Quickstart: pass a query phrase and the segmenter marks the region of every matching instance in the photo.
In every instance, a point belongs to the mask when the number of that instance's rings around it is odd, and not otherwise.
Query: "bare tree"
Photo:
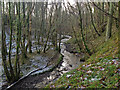
[[[111,36],[112,25],[112,21],[113,11],[113,4],[114,3],[110,2],[109,15],[110,13],[111,17],[108,17],[107,25],[106,36],[106,42]]]
[[[77,5],[79,13],[79,24],[81,32],[81,37],[82,35],[81,39],[82,37],[83,44],[85,48],[85,49],[90,56],[91,54],[91,53],[89,49],[88,48],[87,44],[86,44],[83,32],[83,25],[81,24],[83,24],[82,20],[81,11],[81,3],[80,5],[77,1]]]

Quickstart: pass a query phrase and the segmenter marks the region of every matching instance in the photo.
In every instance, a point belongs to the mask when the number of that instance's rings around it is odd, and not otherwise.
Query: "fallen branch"
[[[26,75],[22,77],[17,81],[12,84],[5,89],[7,90],[9,89],[18,83],[22,80],[26,78],[32,74],[40,70],[44,70],[43,69],[47,68],[47,67],[49,63],[47,63],[47,65],[45,67],[36,69],[30,72]],[[53,59],[53,57],[58,53],[55,53],[48,61],[50,62],[51,59]],[[52,68],[49,69],[51,69],[55,67],[54,65]],[[47,71],[48,71],[48,70],[47,69]],[[46,71],[45,70],[45,72],[46,72]],[[44,73],[44,72],[43,71],[43,73]]]
[[[20,78],[20,79],[9,86],[8,86],[6,90],[9,89],[15,85],[22,80],[26,78],[32,74],[33,73],[37,71],[42,70],[47,67],[47,64],[44,68],[40,68],[32,71],[30,72],[26,75]]]

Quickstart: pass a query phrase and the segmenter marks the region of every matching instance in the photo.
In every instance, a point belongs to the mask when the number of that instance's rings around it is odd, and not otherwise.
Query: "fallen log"
[[[48,67],[48,65],[51,59],[53,59],[56,55],[57,54],[59,53],[55,53],[48,61],[49,61],[45,67],[36,69],[30,72],[26,75],[22,77],[17,81],[8,86],[6,89],[7,90],[11,88],[18,83],[32,74],[40,70],[42,70]],[[41,75],[41,73],[45,73],[45,72],[53,70],[53,68],[54,68],[58,65],[60,61],[57,63],[58,64],[54,66],[47,70],[40,73]]]
[[[6,90],[10,89],[12,87],[22,80],[26,78],[31,75],[31,74],[36,72],[37,71],[41,70],[47,67],[47,64],[44,68],[40,68],[32,71],[30,72],[26,75],[22,77],[17,81],[12,84],[6,88]]]

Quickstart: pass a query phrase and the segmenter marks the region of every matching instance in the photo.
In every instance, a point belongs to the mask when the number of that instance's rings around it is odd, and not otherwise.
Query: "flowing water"
[[[49,77],[45,78],[44,77],[44,81],[36,84],[34,87],[37,88],[42,88],[49,83],[53,83],[60,77],[65,73],[69,72],[69,71],[74,69],[78,67],[82,62],[80,62],[80,58],[73,54],[68,52],[67,50],[66,52],[66,46],[63,44],[66,42],[72,37],[70,36],[65,36],[68,38],[62,39],[61,44],[61,53],[63,56],[63,61],[61,65],[60,65],[54,70],[50,73]]]
[[[63,56],[63,60],[62,64],[53,71],[51,72],[50,76],[46,78],[45,83],[50,82],[50,81],[53,82],[65,73],[73,69],[77,68],[80,65],[81,61],[80,63],[80,58],[73,54],[68,52],[67,50],[66,52],[66,46],[63,44],[66,42],[71,38],[71,36],[67,36],[67,34],[64,39],[61,40],[61,53],[64,57]],[[37,56],[36,56],[31,59],[30,58],[30,63],[28,64],[24,64],[21,68],[21,72],[22,70],[23,75],[25,75],[29,72],[38,68],[42,68],[46,66],[48,62],[48,58],[47,57],[39,56],[41,55]],[[16,45],[15,41],[13,41],[12,46],[13,46],[12,51],[12,57],[15,57],[15,53],[16,51],[15,47]],[[3,69],[0,69],[0,88],[2,85],[2,76],[4,76],[3,71],[2,73]],[[51,68],[51,66],[50,66],[46,68],[37,72],[36,72],[32,74],[36,74],[47,70]],[[7,48],[9,48],[9,35],[5,34],[8,36],[6,38]],[[41,87],[41,83],[39,83],[34,86],[37,88]],[[2,68],[2,60],[0,56],[0,68]],[[34,45],[32,48],[33,53],[36,49],[36,48]],[[31,42],[34,44],[35,41]],[[0,55],[1,57],[1,53],[0,51]],[[50,41],[49,44],[51,44]],[[43,86],[46,84],[42,85]],[[41,48],[40,46],[39,48]],[[26,42],[27,44],[27,41]]]

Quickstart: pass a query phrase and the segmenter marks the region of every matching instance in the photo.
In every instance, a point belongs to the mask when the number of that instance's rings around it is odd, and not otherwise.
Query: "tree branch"
[[[99,7],[93,2],[92,3],[95,7],[103,12],[107,15],[111,17],[119,22],[120,22],[120,20],[112,15],[103,10]]]

